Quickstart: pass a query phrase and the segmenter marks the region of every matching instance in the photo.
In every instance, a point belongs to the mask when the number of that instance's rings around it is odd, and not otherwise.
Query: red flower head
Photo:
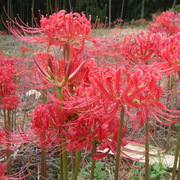
[[[152,34],[152,32],[149,32],[147,35],[146,33],[142,31],[141,34],[127,35],[124,39],[122,43],[120,42],[114,44],[114,47],[117,52],[121,51],[120,52],[120,55],[124,57],[125,59],[125,63],[129,62],[137,64],[146,64],[150,62],[154,61],[154,57],[158,54],[157,53],[159,47],[158,40],[161,38],[159,34]]]
[[[6,173],[5,169],[4,164],[0,163],[0,179],[4,177],[5,175],[5,171]]]
[[[92,66],[90,65],[94,63],[92,61],[90,62],[85,66],[84,67],[85,63],[82,58],[76,59],[77,58],[72,58],[72,60],[67,61],[63,58],[61,59],[57,59],[52,55],[49,53],[36,53],[38,54],[34,55],[34,59],[36,64],[34,67],[35,73],[37,73],[44,85],[48,86],[52,87],[50,86],[62,87],[65,83],[70,84],[76,84],[80,82],[82,78],[82,76],[86,76],[88,71],[89,71],[88,66]]]
[[[50,40],[55,42],[53,43],[55,44],[63,43],[67,43],[68,40],[72,40],[73,38],[75,40],[87,38],[91,31],[91,19],[88,20],[83,12],[81,15],[78,13],[66,13],[66,11],[62,10],[57,13],[50,15],[49,19],[43,16],[42,15],[42,19],[40,21],[40,26],[44,32],[45,33],[44,35],[50,38],[54,38]]]
[[[130,107],[137,110],[137,113],[135,119],[131,115],[132,119],[132,126],[136,129],[140,126],[145,123],[148,116],[165,125],[168,125],[177,122],[178,118],[180,115],[180,111],[173,110],[169,110],[161,101],[163,92],[163,87],[158,85],[158,81],[161,80],[162,76],[153,70],[153,65],[151,66],[138,66],[128,71],[126,75],[127,77],[127,81],[128,83],[124,91],[123,96],[124,102]]]
[[[125,108],[125,112],[131,118],[132,122],[132,128],[136,129],[140,126],[145,123],[146,117],[150,116],[159,122],[163,124],[170,124],[176,122],[180,114],[180,111],[170,110],[166,108],[164,104],[160,102],[160,98],[162,98],[163,88],[164,87],[158,86],[158,82],[163,77],[156,71],[157,69],[152,66],[146,66],[137,66],[129,70],[125,67],[121,67],[117,70],[103,67],[99,68],[99,72],[95,74],[90,79],[91,85],[87,88],[78,89],[78,93],[80,93],[81,98],[74,100],[76,108],[87,110],[88,108],[92,108],[88,110],[100,116],[100,115],[104,114],[102,118],[104,127],[112,121],[118,113],[121,108]],[[84,103],[83,100],[83,92],[84,94]]]
[[[5,109],[16,109],[17,108],[19,103],[19,99],[18,96],[14,95],[10,96],[7,96],[3,98],[2,99],[2,105],[3,103],[2,107]]]
[[[24,46],[20,46],[19,51],[24,52],[30,51],[34,51],[35,50]]]
[[[5,31],[0,31],[0,34],[5,35],[8,33]]]
[[[64,59],[60,60],[56,59],[54,56],[49,53],[36,53],[38,54],[34,55],[34,59],[36,63],[36,64],[33,68],[40,78],[42,83],[45,85],[50,87],[56,85],[54,86],[59,86],[63,80],[63,77],[65,69],[65,63]]]
[[[4,51],[0,49],[0,54],[3,54],[4,52]]]
[[[14,62],[8,59],[2,59],[0,62],[0,92],[1,104],[2,102],[1,108],[8,109],[16,109],[19,103],[19,101],[18,96],[15,95],[17,87],[17,85],[13,82],[14,80],[13,75],[17,74],[14,66]]]
[[[153,18],[155,23],[150,25],[150,30],[155,33],[159,32],[161,33],[163,32],[167,34],[167,35],[171,35],[179,32],[180,30],[180,25],[179,27],[180,19],[180,13],[176,13],[171,11],[167,11],[165,12],[161,12],[163,13],[159,16],[158,16],[155,14]]]
[[[77,55],[82,53],[84,49],[85,40],[89,40],[94,42],[94,38],[93,38],[89,36],[91,32],[91,17],[88,21],[84,13],[78,14],[80,13],[66,13],[66,10],[62,10],[57,13],[55,13],[49,16],[49,18],[45,17],[42,14],[42,17],[40,21],[40,26],[34,28],[26,26],[23,26],[16,21],[18,20],[13,20],[9,17],[12,23],[18,26],[18,28],[15,28],[9,23],[6,24],[7,29],[15,36],[24,42],[41,43],[48,43],[49,46],[53,45],[57,46],[61,46],[63,45],[67,46],[70,50],[71,55]],[[38,36],[35,37],[29,36],[26,34],[35,34]],[[37,35],[37,33],[41,34]],[[20,28],[21,30],[17,29]]]
[[[0,145],[1,143],[1,142],[3,139],[5,135],[5,132],[4,132],[0,130]]]
[[[32,119],[32,123],[30,132],[33,139],[32,141],[38,139],[39,143],[38,145],[41,147],[44,146],[44,148],[51,146],[52,149],[55,145],[59,143],[58,139],[60,139],[66,130],[65,123],[68,119],[67,117],[69,116],[68,112],[60,107],[59,103],[51,103],[49,102],[45,104],[39,104],[39,105],[35,107]],[[53,143],[54,145],[54,146],[52,145]]]
[[[111,151],[116,152],[117,143],[119,126],[118,125],[118,117],[115,117],[113,121],[111,121],[105,128],[103,125],[103,115],[98,117],[89,114],[83,115],[85,114],[79,114],[77,118],[70,123],[69,124],[69,135],[67,132],[66,134],[68,138],[69,142],[69,150],[81,150],[85,148],[88,152],[92,149],[94,141],[95,142],[96,142],[98,146],[98,149],[103,150],[107,148]],[[127,131],[127,129],[125,125],[124,124],[123,131],[123,135],[122,146],[126,146],[126,142],[124,137]],[[108,154],[104,154],[104,155],[99,156],[94,154],[94,158],[102,158],[106,156]]]

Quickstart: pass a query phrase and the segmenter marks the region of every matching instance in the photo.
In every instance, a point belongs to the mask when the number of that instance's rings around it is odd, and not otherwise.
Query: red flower
[[[123,97],[124,101],[129,107],[137,109],[135,120],[131,115],[134,128],[136,129],[145,123],[146,119],[148,116],[165,125],[168,125],[173,123],[177,121],[180,116],[180,111],[176,110],[170,110],[161,102],[160,101],[163,96],[162,95],[163,91],[163,87],[156,85],[158,84],[158,80],[160,80],[160,74],[158,77],[153,71],[153,70],[152,66],[138,66],[133,69],[129,70],[128,74],[126,74],[128,82],[128,83],[125,90],[124,89]]]
[[[20,46],[19,49],[19,51],[24,52],[30,51],[34,51],[35,50],[24,46]]]
[[[0,179],[4,177],[5,175],[5,171],[6,173],[5,169],[4,164],[0,163]]]
[[[84,13],[78,14],[80,13],[66,13],[66,10],[62,10],[57,13],[55,13],[49,16],[49,18],[45,17],[42,14],[42,17],[40,21],[40,27],[33,28],[27,26],[23,26],[16,21],[18,20],[12,20],[9,16],[9,18],[13,24],[17,25],[21,30],[18,29],[13,27],[9,22],[5,25],[10,32],[15,36],[24,42],[41,43],[48,43],[49,46],[53,45],[57,46],[68,45],[66,46],[70,49],[70,53],[74,56],[75,54],[76,56],[82,53],[84,49],[85,40],[89,40],[95,42],[94,38],[93,38],[89,36],[91,32],[91,19],[87,19]],[[36,34],[36,36],[38,32],[41,35],[39,35],[35,37],[29,36],[26,34]]]
[[[0,54],[3,54],[4,52],[4,51],[0,49]]]
[[[57,59],[52,55],[49,53],[36,53],[38,54],[34,55],[34,59],[36,64],[37,65],[33,66],[34,73],[38,75],[41,81],[46,87],[59,86],[63,80],[63,76],[65,72],[65,63],[64,59],[58,60],[60,59]]]
[[[10,96],[7,96],[2,98],[2,107],[5,109],[16,109],[17,108],[19,103],[19,99],[18,96],[14,95]]]
[[[77,84],[81,81],[82,77],[86,76],[88,71],[89,71],[89,67],[88,66],[94,62],[89,62],[85,67],[86,62],[81,58],[73,58],[68,61],[67,62],[64,58],[60,59],[57,59],[52,55],[49,53],[36,53],[38,54],[34,55],[34,59],[36,64],[33,68],[38,75],[42,83],[47,87],[47,86],[52,87],[52,86],[61,87],[65,84]]]
[[[157,55],[159,47],[159,41],[157,40],[161,39],[161,36],[158,34],[152,34],[150,31],[147,35],[146,33],[142,31],[141,34],[129,35],[128,35],[124,38],[123,42],[120,42],[113,44],[114,47],[117,52],[120,52],[120,55],[124,57],[125,59],[125,63],[129,62],[132,64],[142,64],[154,62]]]
[[[167,35],[171,35],[179,32],[180,30],[180,25],[179,27],[180,19],[180,13],[176,13],[171,11],[165,11],[167,12],[162,12],[160,16],[157,16],[155,13],[153,18],[155,23],[150,25],[150,30],[155,33],[159,32],[161,33],[163,32],[167,34]]]
[[[103,125],[103,115],[98,117],[95,117],[89,113],[85,115],[79,114],[77,118],[70,123],[69,124],[70,129],[69,130],[69,134],[67,134],[67,135],[69,142],[69,150],[73,151],[76,150],[81,150],[85,148],[87,152],[88,151],[89,151],[93,148],[93,143],[96,142],[98,146],[98,149],[103,150],[107,148],[108,149],[114,151],[112,152],[116,152],[117,142],[118,137],[117,136],[119,127],[118,124],[118,117],[115,117],[113,121],[111,121],[105,128]],[[127,129],[125,125],[124,124],[123,130],[123,134],[122,138],[123,138],[122,142],[122,146],[124,146],[127,144],[124,136],[126,135]],[[104,154],[103,156],[94,155],[95,158],[102,158],[106,156],[108,154]]]
[[[39,104],[39,105],[35,107],[32,119],[31,130],[28,132],[24,132],[24,135],[28,140],[34,142],[34,140],[37,144],[37,139],[38,141],[38,142],[37,146],[45,148],[52,148],[52,149],[57,146],[59,146],[59,143],[66,131],[66,125],[65,125],[69,120],[68,115],[69,117],[69,115],[68,111],[64,110],[61,108],[59,103],[51,103],[49,102],[45,104]]]

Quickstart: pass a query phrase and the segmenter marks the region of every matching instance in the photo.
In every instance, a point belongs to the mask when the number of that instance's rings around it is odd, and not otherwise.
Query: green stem
[[[68,180],[68,164],[67,155],[66,144],[66,140],[63,140],[62,143],[62,145],[60,145],[60,151],[62,151],[62,152],[60,156],[60,180]],[[58,87],[57,90],[58,95],[60,100],[63,101],[63,87],[61,86],[62,87]],[[69,60],[69,56],[70,52],[69,53],[69,49],[66,45],[66,48],[64,48],[64,60],[66,57],[66,52],[67,54],[67,61]],[[65,139],[64,135],[62,138],[63,139]],[[60,104],[60,107],[62,107],[62,104]]]
[[[145,134],[146,138],[145,145],[145,179],[148,180],[149,180],[149,120],[147,116],[147,122],[145,124]]]
[[[67,50],[67,61],[69,61],[70,57],[70,50],[67,46],[66,52]]]
[[[95,169],[96,159],[94,159],[92,158],[91,172],[90,179],[90,180],[94,180],[94,173]],[[94,153],[95,155],[97,151],[97,144],[95,141],[92,151],[92,157]]]
[[[63,157],[61,153],[60,156],[60,180],[63,180],[64,179],[63,172]]]
[[[67,155],[67,151],[66,150],[62,153],[63,165],[63,172],[64,180],[68,180],[68,166]],[[64,143],[63,147],[66,148],[66,146]]]
[[[66,141],[64,140],[62,142],[62,146],[61,144],[60,149],[62,149],[63,153],[61,154],[60,161],[60,167],[61,165],[60,170],[60,176],[62,176],[63,176],[62,180],[65,179],[63,180],[68,180],[68,165],[67,156],[66,145]],[[58,87],[57,89],[59,98],[62,102],[63,99],[63,91],[62,87]],[[62,139],[65,139],[64,135],[62,138]],[[60,107],[62,107],[62,104],[60,104]],[[62,175],[62,171],[63,171],[63,175]]]
[[[64,45],[64,60],[65,58],[68,62],[70,58],[70,50],[68,46],[68,43]]]
[[[7,127],[7,122],[6,115],[6,111],[7,110],[3,109],[4,117],[4,126]]]
[[[179,153],[179,159],[178,172],[177,177],[180,177],[180,151]]]
[[[12,130],[12,126],[11,117],[11,110],[8,110],[8,114],[7,112],[8,118],[8,126],[9,130]]]
[[[47,170],[46,157],[46,153],[42,148],[41,153],[41,173],[40,180],[45,180],[47,177]]]
[[[58,87],[57,90],[58,95],[60,100],[62,101],[63,99],[63,94],[62,87]],[[61,103],[60,106],[62,106]]]
[[[172,125],[169,125],[168,130],[168,132],[166,144],[166,152],[168,152],[170,141],[171,133],[172,129]],[[173,89],[174,76],[172,73],[169,79],[168,86],[168,90],[172,91]],[[175,102],[174,98],[171,98],[171,95],[168,95],[167,99],[169,100],[169,106],[168,104],[170,110],[174,109],[175,104],[173,103]]]
[[[8,162],[7,167],[7,175],[12,175],[12,170],[11,155],[11,150],[7,149],[7,153],[6,154]],[[8,130],[9,132],[11,129],[11,121],[10,110],[7,110],[7,127],[6,127]],[[7,132],[7,138],[9,138],[9,134]],[[10,146],[10,142],[8,145]]]
[[[172,174],[172,180],[175,180],[176,173],[177,167],[177,163],[179,155],[180,147],[180,126],[178,129],[178,133],[177,144],[175,154],[174,164]]]
[[[72,152],[72,157],[71,155],[72,163],[72,178],[73,176],[75,171],[76,163],[76,154],[73,150]]]
[[[11,157],[11,151],[8,149],[6,154],[8,162],[7,167],[7,175],[12,175],[12,170]]]
[[[124,117],[125,109],[123,108],[122,107],[121,112],[119,124],[119,128],[118,139],[117,149],[116,156],[115,169],[114,180],[118,180],[119,172],[119,170],[120,157],[121,149],[122,135],[123,127]]]
[[[45,150],[41,149],[41,167],[40,180],[45,180],[47,177],[47,163],[46,160],[47,162],[47,158],[46,155],[47,157]],[[45,90],[43,90],[42,97],[42,102],[45,103],[47,102],[47,91]],[[46,138],[45,137],[45,133],[43,134],[42,135],[42,139]]]
[[[60,152],[61,153],[60,156],[60,180],[63,180],[64,179],[64,175],[63,174],[64,170],[63,165],[64,167],[63,160],[63,154]],[[57,90],[58,95],[61,101],[63,99],[62,92],[62,87],[58,87]],[[60,146],[60,151],[61,151],[62,146]],[[62,106],[61,103],[60,106]]]
[[[81,155],[82,151],[79,151],[77,154],[75,167],[74,172],[72,176],[72,180],[77,180],[79,170],[79,166],[81,158]],[[76,153],[75,152],[75,154],[76,154]]]

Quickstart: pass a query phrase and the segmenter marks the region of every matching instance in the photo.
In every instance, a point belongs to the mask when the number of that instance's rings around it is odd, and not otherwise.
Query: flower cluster
[[[19,103],[19,100],[17,95],[16,94],[17,85],[14,83],[14,79],[13,77],[16,73],[16,71],[12,60],[2,58],[0,64],[0,88],[0,98],[1,104],[2,102],[1,108],[8,109],[16,109]]]
[[[158,16],[159,15],[154,14],[153,20],[154,18],[154,24],[151,24],[149,28],[152,32],[156,33],[158,32],[163,33],[163,32],[167,34],[168,35],[170,35],[178,33],[180,30],[179,24],[180,22],[180,13],[176,13],[171,11],[165,11],[167,12],[162,12],[162,14]]]
[[[22,30],[14,29],[12,25],[7,25],[7,28],[17,37],[24,42],[47,43],[47,46],[43,46],[43,52],[36,52],[33,56],[34,65],[32,67],[34,76],[43,90],[43,94],[47,99],[35,106],[34,110],[31,116],[30,128],[20,134],[24,139],[24,141],[32,143],[42,149],[43,151],[62,155],[64,163],[68,160],[65,158],[67,150],[76,153],[85,150],[85,152],[96,149],[105,151],[100,155],[93,151],[93,159],[104,158],[110,151],[114,152],[116,159],[119,159],[121,148],[129,143],[139,141],[130,137],[131,131],[138,131],[140,127],[151,122],[157,122],[163,125],[169,125],[179,122],[180,110],[170,109],[168,105],[162,102],[171,96],[176,98],[178,89],[172,90],[166,85],[170,82],[169,77],[174,75],[179,76],[180,72],[179,65],[180,43],[180,37],[177,31],[177,27],[170,27],[169,17],[175,19],[179,15],[168,12],[163,13],[156,19],[157,23],[151,27],[149,32],[141,32],[140,34],[128,35],[121,39],[118,34],[114,38],[97,39],[90,37],[91,29],[91,19],[87,19],[84,13],[69,13],[63,10],[50,15],[49,18],[42,16],[40,22],[40,26],[33,28],[27,26],[23,27],[16,21],[11,21]],[[3,59],[0,63],[0,89],[1,107],[7,109],[15,109],[19,102],[16,92],[17,86],[15,85],[13,76],[17,73],[12,63]],[[88,46],[84,45],[86,40],[93,41]],[[117,19],[117,23],[121,23],[122,19]],[[36,34],[36,36],[27,36],[28,32],[32,35]],[[63,170],[67,168],[64,164]],[[122,156],[127,156],[124,152]],[[65,177],[67,172],[63,172]],[[163,21],[163,30],[161,26]],[[21,51],[25,50],[24,46]]]
[[[6,24],[4,23],[8,30],[14,35],[21,40],[21,41],[31,43],[29,42],[36,43],[48,43],[48,47],[53,46],[51,45],[60,46],[64,46],[69,48],[72,56],[76,56],[80,54],[84,51],[85,40],[87,40],[91,41],[95,43],[95,38],[89,36],[92,30],[91,29],[91,18],[88,20],[83,12],[81,14],[77,13],[68,13],[64,10],[62,10],[57,13],[55,13],[49,16],[49,18],[45,17],[42,15],[40,22],[40,26],[34,28],[28,27],[24,27],[16,20],[12,20],[9,16],[9,18],[14,24],[14,25],[18,26],[21,30],[20,31],[17,27],[15,30],[12,25],[8,23]],[[33,37],[32,36],[32,35],[36,34],[36,36],[38,32],[39,36]],[[32,34],[30,36],[26,35],[28,34]],[[24,35],[22,34],[24,31]]]
[[[3,178],[5,175],[5,171],[6,173],[4,165],[1,163],[0,164],[0,178]]]

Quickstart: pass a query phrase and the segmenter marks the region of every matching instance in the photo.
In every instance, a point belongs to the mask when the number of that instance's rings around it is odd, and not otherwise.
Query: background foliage
[[[61,9],[65,9],[68,12],[72,10],[78,12],[84,11],[86,15],[92,15],[92,21],[95,21],[97,15],[100,19],[100,22],[103,23],[106,17],[109,17],[109,5],[111,2],[111,21],[113,21],[121,16],[121,12],[123,11],[122,16],[122,20],[123,18],[126,22],[128,21],[140,19],[141,16],[142,4],[144,1],[144,13],[143,15],[145,19],[151,19],[152,14],[156,12],[161,12],[172,8],[173,4],[177,4],[176,0],[125,0],[127,1],[122,0],[100,0],[102,1],[94,0],[35,0],[0,0],[0,14],[6,19],[3,8],[4,7],[9,15],[13,18],[19,14],[22,20],[27,23],[27,22],[32,26],[32,7],[34,10],[35,17],[39,18],[39,14],[38,10],[40,10],[42,14],[46,15],[47,14],[51,14]],[[4,29],[2,23],[0,23],[0,30]],[[125,2],[123,6],[123,1]]]

